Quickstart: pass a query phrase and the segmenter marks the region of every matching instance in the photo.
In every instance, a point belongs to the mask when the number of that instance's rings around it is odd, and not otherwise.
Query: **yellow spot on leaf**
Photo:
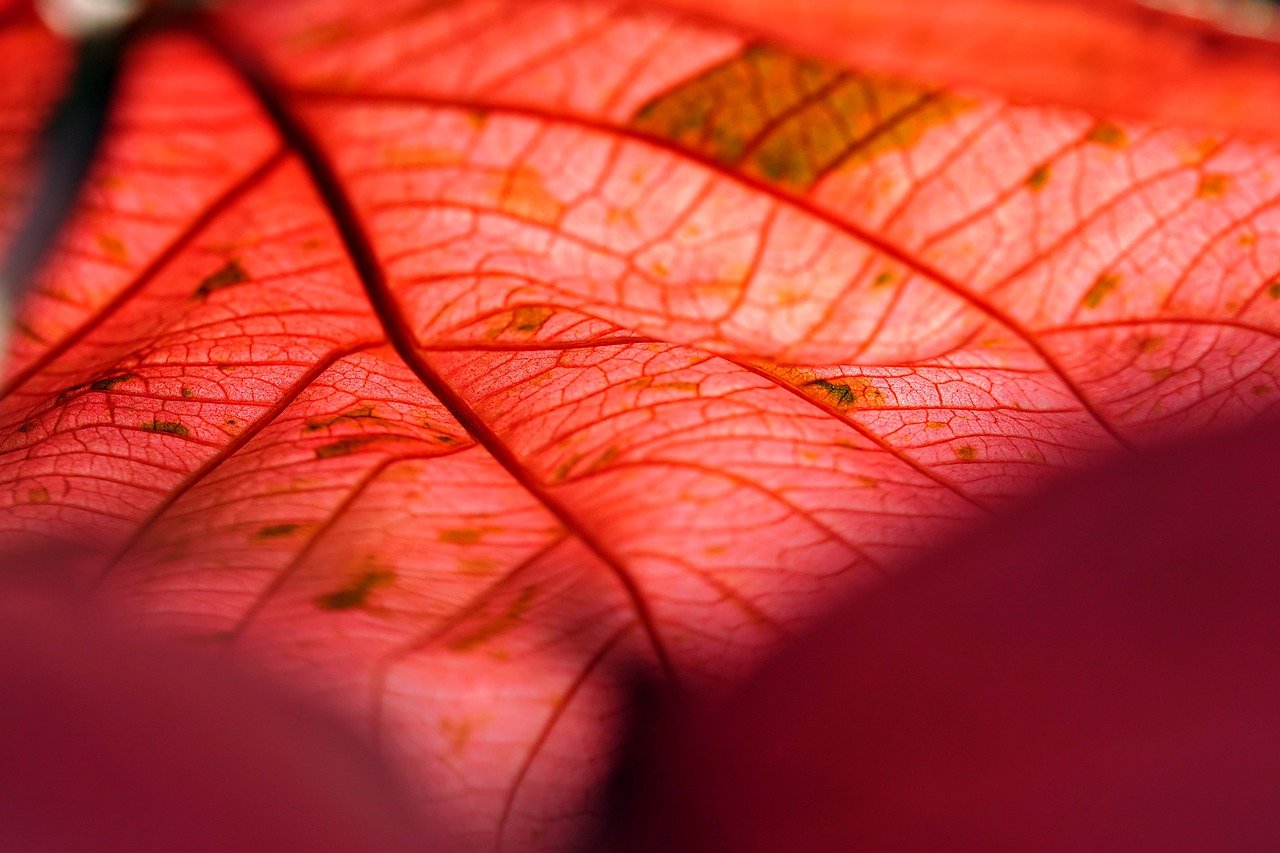
[[[503,179],[496,190],[500,208],[504,212],[524,220],[545,225],[555,225],[560,219],[565,208],[547,189],[542,175],[536,169],[521,165]]]
[[[440,532],[438,537],[441,542],[452,544],[473,544],[479,542],[484,535],[486,531],[476,528],[454,528],[452,529],[446,529]]]
[[[128,252],[122,240],[117,236],[109,234],[99,234],[96,238],[96,243],[107,256],[110,260],[120,263],[127,261],[128,257]]]

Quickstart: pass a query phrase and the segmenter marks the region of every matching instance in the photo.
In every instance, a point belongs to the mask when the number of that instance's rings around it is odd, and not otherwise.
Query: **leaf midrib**
[[[404,364],[503,469],[606,565],[619,581],[645,633],[661,670],[672,684],[680,683],[650,606],[640,586],[623,561],[542,484],[460,394],[430,364],[419,349],[415,335],[393,295],[369,235],[329,157],[305,123],[294,113],[278,84],[252,50],[212,17],[201,15],[186,26],[240,76],[286,144],[302,162],[329,213],[386,337]]]

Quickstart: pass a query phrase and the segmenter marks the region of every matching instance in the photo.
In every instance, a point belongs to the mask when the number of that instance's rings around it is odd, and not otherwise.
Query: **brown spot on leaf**
[[[473,728],[473,720],[469,717],[463,717],[456,720],[449,717],[442,717],[439,724],[442,734],[448,742],[450,754],[457,755],[463,751],[470,739]]]
[[[48,490],[43,487],[37,487],[28,490],[26,497],[26,502],[30,504],[43,504],[49,502],[51,496]]]
[[[512,324],[514,330],[523,333],[533,333],[538,331],[552,315],[552,311],[544,307],[522,307],[514,310]]]
[[[363,404],[327,418],[312,418],[305,422],[303,429],[304,433],[314,432],[330,428],[337,424],[344,422],[369,423],[385,423],[385,420],[376,414],[372,404]]]
[[[139,378],[136,374],[130,373],[124,373],[101,379],[95,381],[90,384],[90,390],[101,392],[109,391],[113,389],[117,386],[129,380]]]
[[[333,611],[350,610],[367,606],[370,597],[373,592],[392,583],[396,579],[393,572],[383,570],[363,572],[347,586],[331,592],[317,596],[314,600],[315,604],[322,609]]]
[[[48,343],[46,339],[34,330],[29,324],[22,320],[15,320],[12,325],[13,329],[19,334],[35,342],[43,344]]]
[[[1099,122],[1092,127],[1086,135],[1086,141],[1099,145],[1115,149],[1122,149],[1128,145],[1128,137],[1124,129],[1115,124],[1108,122]]]
[[[1027,178],[1025,182],[1028,188],[1032,191],[1038,191],[1044,188],[1049,182],[1051,175],[1051,169],[1048,163],[1039,166],[1034,169]]]
[[[289,535],[300,529],[301,525],[294,523],[280,523],[263,527],[257,532],[256,537],[263,539],[268,539],[284,537]]]
[[[955,448],[954,452],[956,457],[962,461],[972,461],[976,459],[978,455],[977,450],[973,447],[968,445],[964,445],[959,447]]]
[[[891,79],[856,74],[770,46],[756,45],[648,102],[631,120],[638,130],[676,143],[716,161],[799,191],[807,188],[833,169],[861,165],[892,151],[912,147],[934,126],[947,123],[973,105],[969,100]]]
[[[120,237],[110,234],[98,234],[94,240],[111,261],[124,264],[128,259],[128,251]]]
[[[1083,298],[1082,303],[1086,308],[1095,309],[1101,304],[1105,297],[1119,286],[1121,279],[1119,274],[1105,273],[1098,276]]]
[[[355,451],[368,446],[378,441],[382,436],[372,436],[358,435],[345,437],[317,448],[315,452],[316,459],[325,459],[348,455]]]
[[[583,454],[579,453],[575,453],[567,457],[552,471],[550,479],[552,483],[559,483],[564,481],[569,475],[572,470],[583,458]]]
[[[835,379],[817,379],[807,382],[804,387],[811,395],[824,400],[838,409],[843,410],[854,408],[883,406],[885,402],[884,393],[873,384],[872,380],[866,377],[850,377]]]
[[[1225,174],[1211,173],[1202,176],[1196,191],[1197,197],[1203,199],[1216,199],[1224,195],[1229,190],[1229,178]]]
[[[190,431],[182,424],[178,422],[161,420],[156,420],[142,424],[141,428],[148,431],[163,433],[185,438],[190,436]]]
[[[249,281],[249,275],[237,259],[230,259],[219,268],[205,277],[195,291],[195,296],[202,299],[217,291]]]

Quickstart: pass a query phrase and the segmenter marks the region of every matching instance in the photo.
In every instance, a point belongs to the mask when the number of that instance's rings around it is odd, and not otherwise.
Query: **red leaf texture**
[[[223,6],[212,21],[146,37],[130,54],[110,132],[77,214],[18,315],[0,409],[1,531],[16,546],[77,537],[98,554],[90,584],[172,634],[219,645],[315,691],[401,755],[464,840],[520,847],[564,844],[582,827],[613,753],[624,702],[618,672],[643,665],[690,691],[726,683],[818,613],[943,537],[980,520],[1067,470],[1122,452],[1269,416],[1280,398],[1280,244],[1274,143],[1215,130],[1034,103],[927,78],[805,58],[743,31],[645,6],[573,1],[294,0]],[[47,103],[55,64],[29,61],[4,86],[14,152]],[[57,45],[18,13],[0,38],[52,55]]]

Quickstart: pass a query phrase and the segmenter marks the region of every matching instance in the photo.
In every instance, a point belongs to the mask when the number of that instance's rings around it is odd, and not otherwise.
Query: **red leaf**
[[[1273,712],[1280,698],[1280,581],[1274,558],[1275,483],[1280,476],[1277,430],[1271,426],[1230,435],[1230,440],[1196,441],[1076,480],[1001,523],[988,526],[847,605],[724,698],[682,711],[631,775],[612,849],[713,851],[840,850],[851,842],[876,850],[998,850],[1269,849],[1280,835],[1276,808],[1280,730]]]
[[[102,587],[169,632],[223,644],[317,691],[395,746],[469,839],[523,845],[562,843],[580,828],[592,785],[607,769],[622,701],[617,669],[641,662],[690,687],[726,681],[823,608],[945,535],[1091,459],[1268,415],[1277,397],[1280,291],[1272,143],[1151,125],[828,66],[713,25],[609,3],[299,0],[225,7],[222,49],[199,33],[152,35],[132,53],[110,139],[76,220],[21,313],[1,414],[5,538],[22,543],[79,536],[100,554]],[[244,66],[242,41],[263,57],[265,72]]]
[[[865,0],[660,0],[664,5],[691,13],[711,13],[830,59],[947,83],[981,85],[1034,100],[1071,104],[1096,111],[1185,124],[1209,124],[1274,134],[1278,125],[1273,105],[1280,94],[1280,25],[1269,4],[1204,0],[927,0],[910,4]]]

